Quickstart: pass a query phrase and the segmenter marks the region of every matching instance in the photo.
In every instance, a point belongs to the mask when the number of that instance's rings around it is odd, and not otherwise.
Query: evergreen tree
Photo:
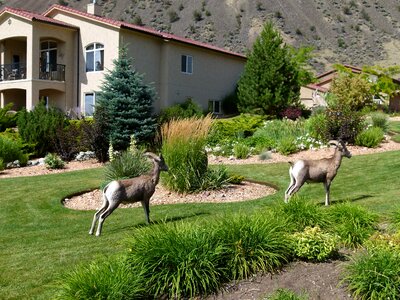
[[[105,79],[97,98],[96,110],[101,111],[103,116],[96,118],[96,112],[94,116],[95,121],[102,122],[107,122],[104,127],[107,133],[107,135],[115,150],[125,150],[129,145],[132,134],[139,143],[148,140],[154,136],[156,125],[155,118],[152,116],[153,104],[155,97],[155,93],[153,88],[143,82],[143,77],[132,67],[133,63],[133,59],[127,56],[127,50],[124,46],[120,50],[118,59],[114,60],[114,69],[105,74]]]
[[[308,60],[311,49],[303,48],[299,51],[296,51],[285,44],[281,36],[271,22],[267,22],[264,27],[260,35],[255,42],[251,53],[249,53],[246,65],[238,86],[238,108],[240,112],[244,112],[279,116],[280,112],[289,106],[297,104],[299,97],[301,84],[311,80],[312,76],[304,67],[304,63]]]

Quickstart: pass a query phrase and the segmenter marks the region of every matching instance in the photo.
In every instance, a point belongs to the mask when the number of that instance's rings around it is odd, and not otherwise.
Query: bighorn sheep
[[[290,197],[300,189],[305,182],[323,182],[325,187],[326,195],[325,205],[330,205],[330,200],[329,196],[330,190],[330,186],[337,173],[338,170],[341,164],[342,158],[344,156],[351,159],[351,154],[346,147],[342,140],[337,141],[331,141],[328,143],[336,146],[335,151],[332,157],[316,160],[299,160],[294,163],[290,162],[291,166],[289,170],[290,179],[291,179],[289,186],[285,193],[285,202],[287,203]]]
[[[163,159],[162,155],[159,157],[153,153],[147,152],[144,154],[153,161],[153,169],[149,174],[142,175],[134,178],[121,180],[115,180],[109,183],[103,190],[103,203],[101,208],[95,213],[89,234],[93,234],[97,220],[99,221],[96,233],[96,237],[101,234],[102,226],[105,219],[122,203],[130,203],[141,202],[144,209],[146,221],[148,224],[150,222],[149,215],[149,201],[151,197],[155,192],[155,188],[159,181],[160,171],[168,171],[168,167]]]

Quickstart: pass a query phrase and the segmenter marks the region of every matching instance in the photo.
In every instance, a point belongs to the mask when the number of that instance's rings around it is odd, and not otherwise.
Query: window
[[[99,43],[95,43],[88,45],[86,48],[86,72],[101,71],[104,69],[104,45]]]
[[[85,96],[85,110],[84,115],[87,116],[93,116],[94,111],[95,99],[95,93],[86,93]]]
[[[48,73],[51,71],[56,71],[57,69],[57,42],[53,41],[48,40],[50,41],[45,41],[41,42],[40,49],[40,69],[42,73]]]
[[[221,103],[221,101],[210,100],[209,103],[208,108],[209,106],[209,111],[214,114],[222,114]]]
[[[192,56],[182,55],[181,58],[181,72],[188,74],[192,74],[193,72],[193,58]]]

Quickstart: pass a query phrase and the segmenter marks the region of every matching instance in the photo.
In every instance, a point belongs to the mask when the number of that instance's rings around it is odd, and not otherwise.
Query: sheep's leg
[[[149,224],[150,222],[149,213],[150,215],[149,203],[149,199],[147,200],[141,201],[142,207],[143,205],[146,221],[146,223]]]
[[[330,188],[331,182],[324,182],[324,185],[326,194],[325,205],[328,206],[330,205]]]
[[[290,183],[286,191],[285,192],[285,203],[288,203],[288,200],[290,196],[290,190],[295,186],[295,182],[296,182],[294,177],[291,173],[292,168],[291,167],[289,171],[290,179]]]
[[[304,182],[305,181],[301,181],[297,180],[295,184],[288,193],[289,196],[291,196],[297,192],[298,192],[301,187],[303,186]]]
[[[98,227],[96,232],[96,236],[100,236],[104,220],[119,206],[119,202],[114,202],[110,203],[107,209],[100,215],[99,220]]]
[[[89,231],[90,236],[91,235],[93,234],[96,223],[100,215],[101,214],[106,210],[108,206],[108,202],[104,194],[103,195],[103,202],[102,206],[94,215],[91,227]]]

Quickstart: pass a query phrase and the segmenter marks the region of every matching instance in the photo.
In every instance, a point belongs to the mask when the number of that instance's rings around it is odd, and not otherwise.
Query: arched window
[[[86,72],[101,71],[104,69],[104,45],[99,43],[95,43],[88,45],[86,48]]]

